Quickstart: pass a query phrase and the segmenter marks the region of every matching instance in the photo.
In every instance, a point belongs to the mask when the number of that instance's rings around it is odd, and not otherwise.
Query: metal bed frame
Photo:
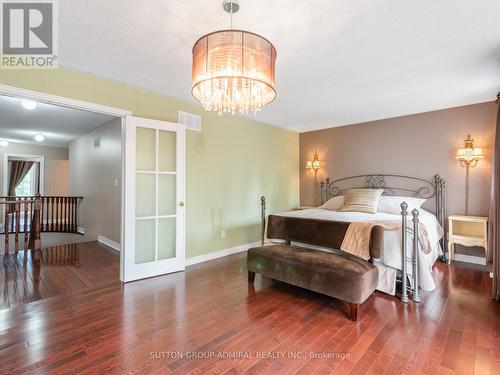
[[[328,178],[320,182],[320,195],[322,204],[332,197],[343,195],[346,189],[359,188],[374,188],[383,189],[383,195],[393,195],[429,199],[434,198],[434,208],[433,212],[436,216],[439,223],[443,228],[445,234],[440,241],[444,256],[442,261],[446,262],[446,193],[446,187],[444,179],[436,174],[433,181],[411,176],[388,174],[371,174],[369,175],[360,175],[332,180]],[[419,223],[419,211],[415,209],[411,213],[412,227],[408,227],[408,205],[404,200],[401,204],[402,236],[402,270],[401,274],[402,291],[401,300],[405,303],[409,302],[408,292],[411,292],[413,301],[420,302],[418,283],[418,253],[419,243],[418,239]],[[261,243],[265,243],[266,197],[261,197]],[[409,259],[413,267],[414,287],[408,286],[407,265]],[[412,239],[413,256],[408,257],[407,241],[409,235]]]

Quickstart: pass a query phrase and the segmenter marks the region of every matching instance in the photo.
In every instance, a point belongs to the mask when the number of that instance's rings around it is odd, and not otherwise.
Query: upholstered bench
[[[378,282],[378,269],[373,265],[361,259],[345,255],[288,245],[272,245],[252,248],[248,250],[247,256],[248,278],[249,283],[254,283],[255,273],[336,298],[349,303],[351,319],[357,321],[357,313],[359,304],[363,303],[375,290]]]

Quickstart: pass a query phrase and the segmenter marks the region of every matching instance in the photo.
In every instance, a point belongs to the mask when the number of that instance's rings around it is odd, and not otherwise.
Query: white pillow
[[[344,212],[358,212],[369,213],[373,214],[377,213],[377,209],[379,200],[384,190],[383,189],[361,188],[356,188],[352,189],[347,189],[345,192],[345,199],[344,206],[338,210]]]
[[[336,211],[341,208],[344,204],[345,197],[342,195],[338,196],[337,196],[330,199],[321,206],[318,208],[329,210]]]
[[[412,210],[415,209],[419,210],[426,200],[422,198],[406,197],[398,196],[381,196],[378,205],[377,211],[392,214],[401,214],[402,209],[400,205],[404,200],[408,205],[407,213],[411,214]]]

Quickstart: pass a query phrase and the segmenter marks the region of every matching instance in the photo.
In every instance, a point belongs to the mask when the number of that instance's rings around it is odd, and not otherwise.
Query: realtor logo
[[[56,67],[57,57],[57,22],[56,4],[52,1],[24,1],[2,0],[2,14],[1,18],[2,24],[2,52],[1,67],[7,69],[48,69]]]

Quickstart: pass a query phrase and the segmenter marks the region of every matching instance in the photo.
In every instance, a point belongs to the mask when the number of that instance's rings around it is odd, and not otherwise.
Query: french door
[[[125,282],[183,270],[185,266],[185,211],[184,206],[185,184],[185,130],[184,125],[128,116],[125,121],[125,148],[124,207],[122,240],[123,246],[121,280]]]

